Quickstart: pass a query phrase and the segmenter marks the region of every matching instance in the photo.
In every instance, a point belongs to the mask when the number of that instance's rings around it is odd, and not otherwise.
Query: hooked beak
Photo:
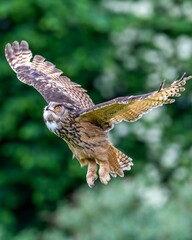
[[[54,112],[53,108],[48,106],[46,106],[45,109],[45,111],[49,111]]]

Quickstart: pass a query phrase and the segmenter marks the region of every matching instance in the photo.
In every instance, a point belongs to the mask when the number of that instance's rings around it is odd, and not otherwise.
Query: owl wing
[[[78,117],[80,120],[89,121],[93,123],[103,127],[104,130],[108,130],[112,124],[121,122],[123,120],[132,122],[137,120],[142,117],[142,115],[146,113],[154,108],[161,106],[164,104],[172,104],[175,100],[168,97],[176,97],[180,96],[180,92],[182,92],[186,89],[182,86],[185,85],[186,81],[192,78],[192,76],[188,77],[183,77],[179,80],[173,82],[169,87],[163,88],[164,82],[161,84],[159,90],[147,94],[134,96],[116,98],[110,101],[99,104],[87,109],[80,112]]]
[[[62,71],[58,69],[51,63],[45,60],[42,56],[36,55],[31,62],[32,53],[27,42],[22,40],[20,44],[15,40],[12,45],[8,43],[5,48],[5,54],[8,62],[12,69],[16,72],[17,76],[20,81],[32,86],[41,94],[48,103],[52,101],[57,102],[65,102],[70,103],[79,109],[85,109],[90,107],[94,105],[92,101],[84,89],[79,85],[73,82],[65,76],[61,76]]]

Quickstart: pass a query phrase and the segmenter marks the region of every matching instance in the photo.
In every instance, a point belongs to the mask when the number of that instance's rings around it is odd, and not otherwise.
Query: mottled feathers
[[[45,60],[45,58],[36,54],[32,60],[32,54],[26,41],[21,41],[20,45],[16,40],[13,44],[7,44],[5,50],[6,57],[11,67],[17,74],[18,79],[23,82],[36,88],[40,92],[47,102],[67,102],[72,104],[79,109],[79,115],[82,119],[86,119],[94,122],[103,124],[107,122],[111,123],[117,123],[123,120],[128,121],[135,121],[140,118],[143,114],[156,107],[172,103],[176,100],[169,98],[171,97],[179,97],[181,92],[185,90],[184,86],[187,80],[191,79],[192,77],[183,77],[179,80],[173,82],[170,86],[164,88],[162,83],[158,91],[153,92],[146,94],[134,96],[116,98],[110,101],[95,105],[94,104],[84,89],[79,85],[73,82],[67,76],[61,76],[62,71],[58,69],[51,63]]]
[[[186,81],[192,78],[191,76],[183,78],[173,82],[170,86],[164,88],[162,83],[159,90],[146,94],[134,96],[116,98],[110,101],[99,104],[87,109],[82,110],[79,115],[80,120],[89,120],[90,122],[97,123],[101,124],[105,129],[106,123],[108,125],[121,122],[122,120],[131,122],[139,119],[141,116],[154,108],[161,106],[164,104],[172,104],[175,100],[169,97],[176,97],[180,96],[180,92],[182,92],[186,89],[183,86],[185,85]]]
[[[87,94],[85,90],[79,85],[73,82],[65,76],[61,76],[62,71],[58,69],[51,63],[47,61],[41,56],[37,55],[32,58],[32,54],[26,41],[21,41],[20,45],[16,40],[12,45],[8,43],[5,48],[6,57],[9,63],[12,68],[16,73],[19,80],[23,82],[36,88],[41,94],[48,103],[52,101],[55,102],[66,102],[70,103],[75,107],[79,109],[85,109],[89,107],[93,106],[93,102]]]
[[[178,97],[185,90],[184,85],[192,76],[182,78],[173,82],[172,84],[164,88],[163,82],[157,91],[141,95],[115,98],[110,101],[95,105],[84,89],[79,85],[73,82],[65,76],[61,76],[62,71],[58,69],[51,63],[45,60],[42,56],[36,55],[33,58],[27,42],[22,40],[20,44],[16,41],[11,44],[7,44],[5,48],[6,57],[11,67],[16,73],[19,80],[36,88],[48,103],[48,105],[44,110],[44,120],[48,128],[58,136],[66,141],[73,154],[79,161],[82,166],[88,164],[88,169],[86,177],[89,186],[93,187],[94,183],[97,178],[97,164],[100,164],[99,172],[99,176],[102,183],[107,184],[110,179],[110,175],[114,177],[118,175],[122,177],[125,170],[130,170],[133,164],[132,159],[114,147],[107,138],[107,133],[113,125],[125,120],[130,122],[138,120],[144,114],[152,109],[163,105],[172,103],[175,101],[172,97]]]

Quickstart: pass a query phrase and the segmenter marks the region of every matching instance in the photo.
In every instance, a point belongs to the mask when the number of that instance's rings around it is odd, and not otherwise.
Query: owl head
[[[59,122],[61,118],[63,120],[67,117],[73,112],[74,112],[75,109],[71,104],[65,103],[50,102],[49,105],[44,108],[43,116],[46,123],[48,121],[50,122],[52,121]]]

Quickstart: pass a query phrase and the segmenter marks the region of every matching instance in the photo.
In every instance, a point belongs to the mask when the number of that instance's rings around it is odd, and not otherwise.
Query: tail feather
[[[131,170],[131,168],[133,165],[132,158],[129,157],[117,149],[115,147],[111,146],[110,153],[111,153],[111,157],[109,161],[110,165],[110,173],[112,177],[116,177],[118,174],[121,177],[125,176],[123,171],[127,170]]]

